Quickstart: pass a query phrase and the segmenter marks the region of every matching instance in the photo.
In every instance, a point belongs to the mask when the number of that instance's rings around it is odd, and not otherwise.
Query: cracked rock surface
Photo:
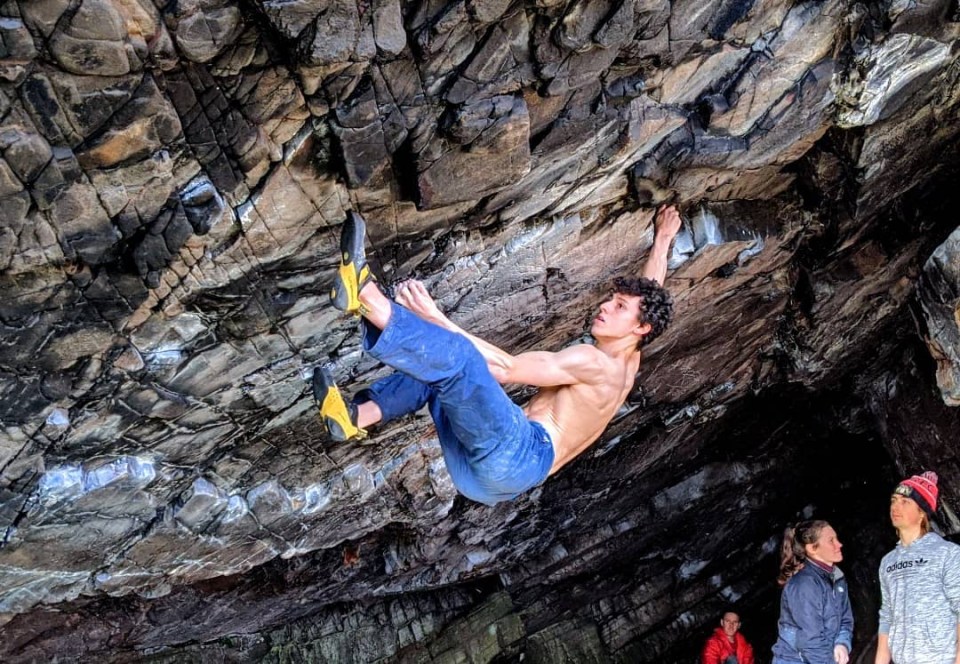
[[[823,514],[845,538],[861,648],[868,649],[876,619],[876,561],[891,546],[885,495],[901,475],[933,467],[941,477],[941,526],[947,536],[960,533],[960,451],[960,238],[957,221],[960,126],[960,15],[954,3],[754,0],[525,1],[0,0],[0,586],[0,654],[4,660],[399,661],[688,662],[725,604],[738,603],[757,645],[771,641],[777,533],[801,514]],[[489,508],[458,498],[425,414],[380,427],[362,444],[330,444],[319,427],[307,386],[313,366],[326,364],[349,393],[387,371],[360,352],[356,325],[328,302],[345,211],[357,209],[368,219],[371,259],[384,283],[417,276],[458,324],[511,351],[558,349],[583,337],[590,314],[616,275],[639,270],[652,244],[655,207],[679,203],[685,221],[670,258],[668,283],[677,303],[674,326],[646,350],[636,389],[602,438],[578,460],[518,501]]]

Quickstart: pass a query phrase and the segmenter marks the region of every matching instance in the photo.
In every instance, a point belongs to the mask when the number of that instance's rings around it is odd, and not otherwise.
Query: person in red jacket
[[[702,664],[754,664],[754,657],[752,648],[743,635],[739,633],[740,623],[740,618],[738,614],[732,611],[727,611],[721,618],[720,625],[706,641],[702,655]]]

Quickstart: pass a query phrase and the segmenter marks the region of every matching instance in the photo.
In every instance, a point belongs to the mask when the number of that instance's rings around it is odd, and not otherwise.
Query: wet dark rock
[[[242,23],[241,9],[229,0],[198,0],[194,2],[181,3],[166,9],[164,13],[167,28],[171,31],[176,46],[185,58],[198,63],[208,62],[235,40]]]
[[[180,199],[187,218],[194,232],[198,235],[205,235],[225,217],[225,203],[217,190],[207,178],[199,177],[187,185],[180,193]]]
[[[459,104],[485,97],[515,92],[533,83],[535,78],[529,52],[529,18],[525,12],[517,11],[491,27],[483,41],[460,76],[451,86],[445,97],[450,103]]]
[[[348,181],[353,188],[374,184],[382,185],[389,176],[391,161],[373,88],[369,87],[361,94],[354,96],[349,106],[337,108],[337,124],[333,124],[333,130],[340,143],[347,171]]]
[[[752,640],[765,651],[773,635],[775,552],[781,526],[806,514],[825,515],[845,538],[858,623],[855,653],[866,653],[876,619],[876,561],[891,544],[885,513],[888,489],[900,476],[931,467],[941,475],[941,527],[949,537],[960,531],[955,406],[960,398],[956,195],[960,63],[956,14],[946,4],[752,1],[506,2],[290,1],[11,0],[0,3],[0,646],[3,661],[288,661],[691,661],[723,606],[738,604]],[[639,270],[652,243],[655,206],[679,203],[685,224],[669,258],[676,323],[647,349],[635,392],[595,446],[536,490],[509,504],[486,508],[458,497],[423,413],[380,428],[363,444],[330,445],[317,424],[307,382],[315,365],[326,364],[349,394],[386,371],[360,352],[355,322],[332,309],[328,295],[346,210],[359,209],[369,222],[370,257],[384,283],[419,276],[457,323],[510,350],[559,349],[579,338],[612,276]]]
[[[518,97],[499,96],[467,106],[460,106],[450,114],[442,131],[417,155],[418,185],[421,207],[428,209],[480,198],[522,178],[530,169],[529,134],[529,117],[524,99]]]
[[[148,288],[157,288],[160,284],[160,271],[168,265],[193,232],[192,228],[181,206],[177,205],[163,213],[152,222],[146,233],[136,244],[133,254],[133,259],[139,272],[144,278]]]
[[[921,286],[921,296],[928,332],[926,343],[937,364],[937,381],[944,403],[950,406],[960,405],[960,356],[956,353],[960,346],[960,231],[955,231],[934,252],[925,264]]]
[[[933,369],[931,359],[941,361],[934,353],[932,359],[919,342],[897,354],[883,370],[864,376],[861,383],[867,410],[875,420],[876,429],[900,469],[936,467],[940,480],[942,503],[938,516],[945,532],[955,533],[960,525],[960,515],[955,507],[958,493],[957,477],[960,473],[960,463],[955,445],[943,445],[941,441],[950,440],[960,422],[960,411],[945,404],[942,391],[928,377]]]

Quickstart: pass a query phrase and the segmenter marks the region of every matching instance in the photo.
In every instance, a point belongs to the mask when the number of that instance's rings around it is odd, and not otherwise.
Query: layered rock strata
[[[81,0],[4,1],[0,5],[0,526],[0,607],[5,657],[51,656],[62,644],[53,634],[67,621],[83,634],[70,657],[114,650],[129,653],[275,628],[339,602],[363,602],[488,578],[563,580],[603,568],[627,533],[653,519],[666,538],[687,522],[660,507],[669,492],[693,502],[723,448],[747,444],[718,437],[751,398],[794,383],[813,393],[829,390],[902,351],[904,323],[922,268],[923,326],[946,403],[956,403],[956,260],[953,206],[960,101],[957,11],[950,3],[574,1],[340,2]],[[585,320],[613,275],[638,270],[651,244],[654,206],[678,201],[687,220],[670,259],[678,314],[672,330],[646,352],[637,392],[592,451],[527,497],[492,510],[457,499],[426,417],[413,417],[378,430],[368,445],[329,445],[316,422],[306,383],[313,366],[326,363],[350,390],[385,372],[359,352],[355,322],[338,315],[327,299],[345,210],[358,209],[369,219],[372,258],[385,282],[419,275],[458,323],[513,351],[560,348],[583,335]],[[705,549],[697,559],[659,562],[665,575],[685,573],[702,588],[651,616],[610,602],[608,619],[629,627],[598,632],[598,652],[669,652],[685,633],[709,622],[728,585],[712,581],[721,552]],[[947,530],[953,533],[960,469],[941,434],[896,433],[881,407],[870,426],[904,472],[935,464],[943,479]],[[790,471],[791,442],[782,438],[732,473],[745,496],[778,494],[770,520],[791,517],[811,502],[802,482],[774,489],[770,477]],[[714,529],[746,528],[745,560],[768,560],[764,544],[779,527],[725,517]],[[626,549],[644,556],[656,542],[638,536]],[[142,618],[104,621],[116,605]],[[276,584],[259,589],[258,572]]]
[[[937,380],[944,403],[950,406],[960,405],[960,356],[957,351],[960,347],[960,228],[952,233],[946,241],[937,248],[924,265],[921,296],[928,331],[927,344],[931,355],[937,362]]]

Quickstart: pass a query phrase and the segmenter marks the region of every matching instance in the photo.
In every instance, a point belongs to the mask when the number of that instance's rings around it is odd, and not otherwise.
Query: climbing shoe
[[[356,438],[366,437],[366,431],[357,427],[357,409],[354,404],[346,402],[334,381],[332,375],[325,369],[318,367],[314,369],[312,381],[313,396],[318,406],[321,419],[331,438],[337,441],[344,441]]]
[[[361,304],[359,298],[360,291],[370,280],[375,280],[366,261],[364,246],[366,231],[365,222],[360,215],[352,211],[348,211],[347,218],[342,227],[340,244],[341,262],[331,294],[332,302],[336,308],[346,313],[361,314]]]

